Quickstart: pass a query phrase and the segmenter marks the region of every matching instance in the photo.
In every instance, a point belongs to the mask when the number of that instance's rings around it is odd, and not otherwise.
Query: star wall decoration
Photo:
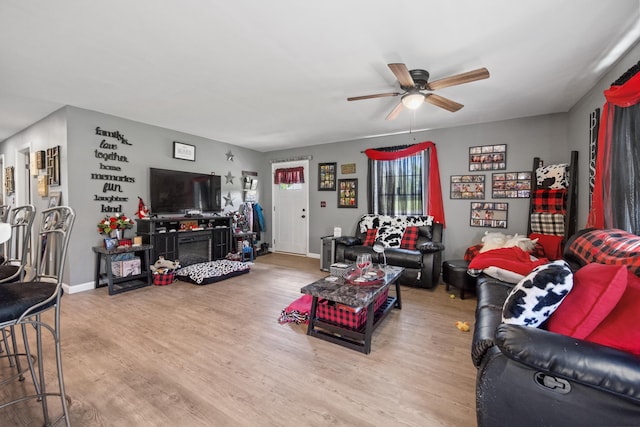
[[[227,196],[223,196],[223,197],[225,201],[225,207],[228,206],[233,206],[232,195],[231,197],[230,192],[228,192]]]
[[[226,154],[227,161],[233,161],[233,159],[234,155],[232,153],[230,149]]]
[[[230,171],[225,175],[226,183],[226,184],[230,184],[229,183],[233,184],[233,179],[235,178]]]

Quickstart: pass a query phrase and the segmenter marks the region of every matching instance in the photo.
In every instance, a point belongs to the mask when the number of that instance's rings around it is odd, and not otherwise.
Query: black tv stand
[[[183,266],[187,263],[208,261],[222,259],[231,251],[233,243],[232,236],[232,227],[233,219],[229,216],[219,216],[205,217],[191,214],[171,217],[142,219],[137,221],[137,233],[142,236],[144,244],[153,244],[152,263],[161,256],[168,260],[179,260]]]

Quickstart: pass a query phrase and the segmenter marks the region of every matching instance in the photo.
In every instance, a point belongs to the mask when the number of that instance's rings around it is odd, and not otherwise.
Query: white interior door
[[[276,163],[272,165],[272,176],[277,168],[290,168],[303,166],[304,170],[305,182],[298,184],[272,184],[273,216],[273,239],[272,246],[274,251],[306,255],[308,251],[308,167],[308,161],[296,161],[298,162]]]

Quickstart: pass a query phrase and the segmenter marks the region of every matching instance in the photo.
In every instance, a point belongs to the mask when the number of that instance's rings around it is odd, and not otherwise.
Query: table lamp
[[[387,264],[385,252],[385,248],[381,240],[379,239],[374,242],[372,249],[375,252],[379,254],[381,253],[383,256],[384,263],[382,268],[385,272],[386,270],[386,264]]]

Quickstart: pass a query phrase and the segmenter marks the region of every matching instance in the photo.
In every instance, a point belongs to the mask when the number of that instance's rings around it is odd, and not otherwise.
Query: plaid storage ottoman
[[[361,308],[357,313],[354,308],[345,305],[325,300],[319,300],[316,314],[319,319],[325,321],[335,324],[342,327],[354,330],[358,330],[362,328],[366,322],[368,311],[366,307]],[[374,313],[386,302],[389,288],[386,288],[378,297],[374,303]]]

